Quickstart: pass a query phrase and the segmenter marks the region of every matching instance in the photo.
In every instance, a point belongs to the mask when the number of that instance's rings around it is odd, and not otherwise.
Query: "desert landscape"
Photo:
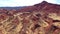
[[[49,3],[45,1],[44,1],[40,3],[32,6],[28,6],[20,9],[18,10],[13,9],[11,10],[4,9],[0,9],[0,34],[60,34],[60,5]]]

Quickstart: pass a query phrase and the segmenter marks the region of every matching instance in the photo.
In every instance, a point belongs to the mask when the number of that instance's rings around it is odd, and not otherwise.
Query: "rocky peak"
[[[39,6],[44,5],[49,3],[46,1],[44,1],[38,4],[33,5],[35,6]]]

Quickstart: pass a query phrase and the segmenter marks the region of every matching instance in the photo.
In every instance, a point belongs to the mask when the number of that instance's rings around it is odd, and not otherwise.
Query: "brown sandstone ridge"
[[[60,34],[60,5],[49,3],[45,1],[43,1],[43,2],[35,5],[26,7],[19,10],[11,9],[13,10],[0,9],[0,34]]]

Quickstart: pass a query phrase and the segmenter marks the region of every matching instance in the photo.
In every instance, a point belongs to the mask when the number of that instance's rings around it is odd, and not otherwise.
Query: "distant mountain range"
[[[8,10],[17,9],[15,10],[23,8],[26,6],[20,7],[21,6],[17,7],[0,7],[0,9],[6,9]]]

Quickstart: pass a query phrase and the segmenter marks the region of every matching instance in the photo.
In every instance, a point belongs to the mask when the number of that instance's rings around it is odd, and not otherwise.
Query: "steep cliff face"
[[[19,10],[17,10],[11,9],[13,10],[0,9],[0,34],[60,34],[60,5],[54,4],[49,3],[45,1],[43,1],[43,2],[35,5],[26,7]]]

